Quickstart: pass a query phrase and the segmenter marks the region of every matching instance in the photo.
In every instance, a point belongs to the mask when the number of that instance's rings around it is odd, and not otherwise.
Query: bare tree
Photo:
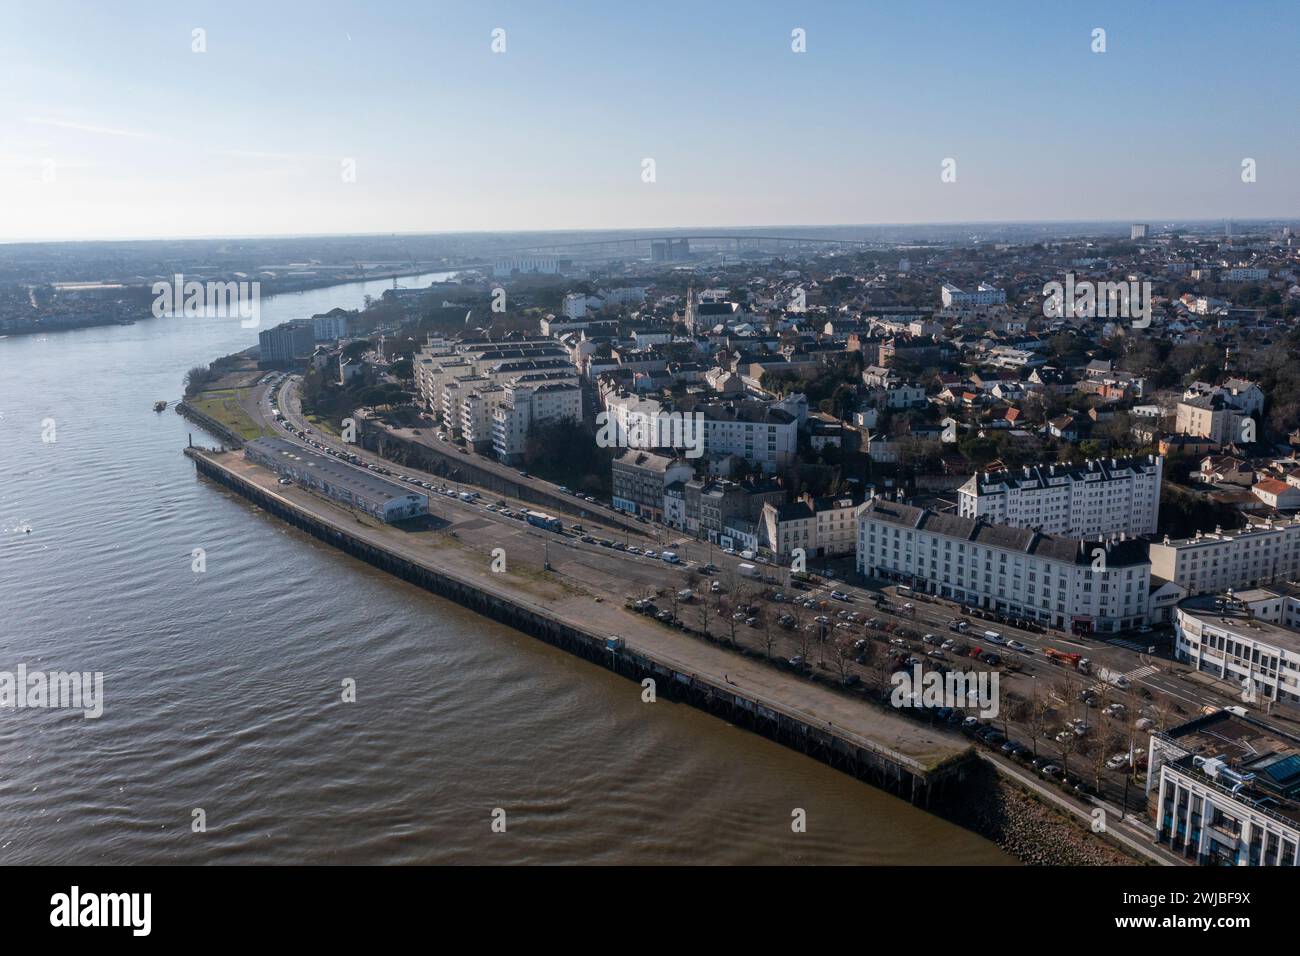
[[[1010,739],[1011,735],[1010,725],[1012,721],[1019,723],[1026,720],[1030,709],[1029,702],[1017,695],[1008,692],[1005,704],[1000,706],[999,713],[1002,720],[1003,735]]]
[[[890,695],[891,681],[893,670],[890,657],[885,653],[879,653],[875,660],[877,679],[882,701],[887,701]]]
[[[1079,747],[1080,739],[1069,726],[1063,726],[1054,736],[1055,742],[1062,761],[1061,768],[1064,774],[1069,772],[1069,760]]]
[[[1114,755],[1125,744],[1122,736],[1112,731],[1097,738],[1092,756],[1091,768],[1093,772],[1094,786],[1099,794],[1101,791],[1102,774],[1107,769],[1106,764],[1110,757]]]
[[[711,606],[707,596],[702,595],[698,606],[698,614],[700,631],[706,636],[709,634],[709,629],[711,613]]]
[[[735,619],[738,613],[735,602],[720,602],[719,609],[724,618],[725,625],[728,629],[728,633],[729,639],[732,644],[736,644],[737,626],[739,622]]]
[[[1070,716],[1078,695],[1078,682],[1073,674],[1067,672],[1052,686],[1052,692],[1061,700],[1066,716]]]
[[[852,643],[845,637],[834,637],[831,642],[834,658],[841,681],[846,681],[849,675],[849,666],[853,658]]]
[[[1162,732],[1167,730],[1172,713],[1174,709],[1171,701],[1166,695],[1160,694],[1154,696],[1152,703],[1157,729]]]
[[[814,633],[813,629],[819,625],[813,624],[809,624],[799,629],[796,636],[800,655],[806,660],[811,656],[811,649],[814,638]]]
[[[1038,758],[1038,742],[1046,733],[1050,725],[1051,708],[1049,703],[1039,692],[1035,680],[1033,693],[1029,705],[1026,720],[1032,735],[1032,747],[1034,758]]]
[[[772,659],[777,639],[778,616],[777,609],[769,606],[764,608],[761,614],[761,618],[763,629],[765,654],[768,659]]]

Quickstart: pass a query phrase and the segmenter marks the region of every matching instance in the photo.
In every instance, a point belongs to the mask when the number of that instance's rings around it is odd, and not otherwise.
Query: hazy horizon
[[[1247,220],[1300,214],[1300,131],[1277,116],[1300,31],[1290,6],[1269,2],[1236,19],[1205,2],[1132,9],[1118,2],[1057,9],[1015,0],[989,10],[940,1],[904,9],[724,3],[710,8],[668,1],[650,11],[580,2],[552,8],[520,3],[367,6],[334,0],[269,6],[237,3],[196,13],[149,1],[115,10],[70,0],[14,8],[0,44],[8,82],[0,87],[0,230],[10,242],[673,228],[683,222],[728,223],[729,230],[775,223],[949,224],[992,222]],[[1243,182],[1241,163],[1254,161],[1255,180]],[[948,159],[956,179],[940,178]]]
[[[514,235],[555,235],[599,233],[634,233],[640,236],[696,232],[702,230],[728,230],[742,233],[763,230],[805,230],[904,229],[976,227],[1057,226],[1113,226],[1126,230],[1137,219],[1067,219],[972,220],[852,223],[767,223],[751,225],[717,224],[587,227],[532,229],[391,230],[366,232],[348,231],[333,232],[231,233],[200,235],[150,235],[115,237],[78,236],[42,238],[0,237],[0,245],[98,243],[222,241],[407,237],[501,236]],[[1152,217],[1144,221],[1156,232],[1163,228],[1205,226],[1229,223],[1238,226],[1300,220],[1298,214],[1249,217]]]

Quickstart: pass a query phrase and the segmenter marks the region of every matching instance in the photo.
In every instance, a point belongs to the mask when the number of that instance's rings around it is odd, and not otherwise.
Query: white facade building
[[[1035,528],[1047,534],[1081,537],[1125,532],[1132,535],[1153,534],[1157,530],[1163,463],[1161,455],[1135,458],[1089,460],[1079,466],[1052,464],[976,474],[958,490],[958,514],[963,517],[1022,528]]]
[[[1295,798],[1300,785],[1300,739],[1249,716],[1242,708],[1231,707],[1202,716],[1167,731],[1150,735],[1147,793],[1156,790],[1155,825],[1158,842],[1202,865],[1239,866],[1300,866],[1300,809]]]
[[[562,314],[570,319],[581,319],[586,317],[588,298],[585,294],[577,293],[571,293],[564,296],[562,304]],[[545,330],[549,335],[550,329]]]
[[[1173,615],[1176,642],[1175,651],[1177,658],[1203,672],[1242,688],[1244,697],[1300,703],[1300,633],[1256,613],[1256,608],[1281,616],[1283,604],[1290,604],[1289,616],[1294,619],[1296,603],[1294,597],[1265,591],[1246,591],[1223,597],[1204,596],[1189,598],[1179,603]]]
[[[703,415],[704,441],[703,448],[705,456],[718,457],[734,454],[758,465],[769,473],[783,469],[793,460],[797,450],[798,419],[789,412],[760,402],[728,402],[697,406],[695,411]]]
[[[1147,618],[1150,571],[1144,542],[1125,537],[1101,543],[1047,535],[1034,531],[986,523],[876,498],[861,506],[858,513],[857,571],[865,575],[896,580],[958,602],[1014,617],[1031,618],[1056,628],[1111,633],[1145,623]]]
[[[1180,585],[1191,596],[1248,588],[1267,583],[1287,581],[1300,577],[1300,518],[1287,521],[1270,521],[1240,529],[1199,533],[1192,538],[1165,540],[1150,545],[1151,574]]]
[[[941,292],[942,303],[945,308],[984,307],[996,305],[1006,305],[1006,292],[986,283],[981,283],[975,292],[967,292],[954,285],[945,283],[942,287]]]
[[[560,382],[531,385],[515,382],[503,386],[502,401],[493,409],[492,442],[494,451],[499,460],[513,465],[523,454],[529,429],[536,423],[581,422],[583,413],[581,388],[573,384]]]

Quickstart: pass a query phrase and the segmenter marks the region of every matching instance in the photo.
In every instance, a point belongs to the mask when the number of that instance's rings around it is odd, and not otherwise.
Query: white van
[[[679,558],[676,553],[669,551],[665,551],[661,553],[660,558],[665,562],[671,564],[679,563]]]

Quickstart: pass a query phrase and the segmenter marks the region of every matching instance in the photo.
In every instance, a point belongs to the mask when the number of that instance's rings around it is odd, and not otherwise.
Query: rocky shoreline
[[[1045,866],[1135,866],[1144,864],[1084,827],[1080,821],[1070,818],[999,775],[991,768],[983,766],[967,779],[959,797],[942,811],[945,817],[991,840],[1026,865]]]

